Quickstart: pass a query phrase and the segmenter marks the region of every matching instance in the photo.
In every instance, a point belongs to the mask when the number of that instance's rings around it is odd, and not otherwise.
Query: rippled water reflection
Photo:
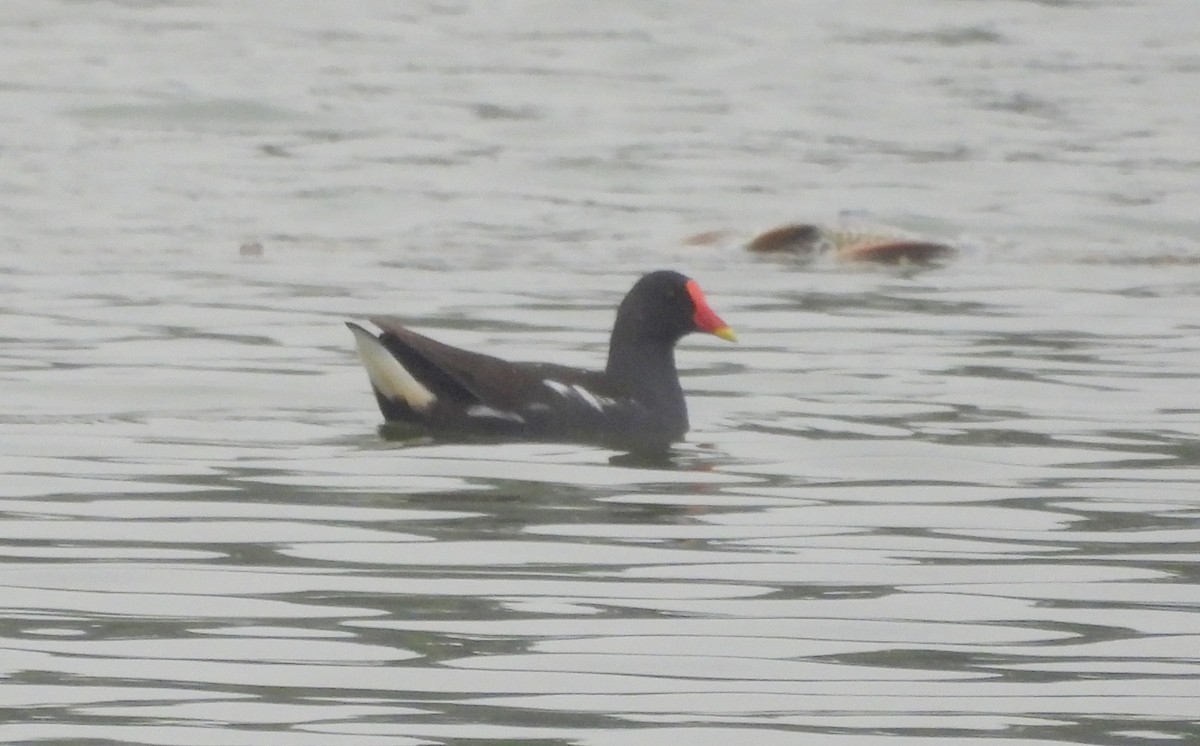
[[[794,39],[780,31],[770,2],[724,20],[631,3],[563,19],[551,5],[521,5],[509,19],[453,2],[404,12],[366,1],[336,18],[294,15],[282,22],[218,3],[31,4],[0,24],[11,65],[0,79],[39,128],[4,119],[12,163],[0,211],[15,227],[0,258],[0,741],[25,743],[256,744],[543,742],[617,746],[646,744],[1129,743],[1190,739],[1200,728],[1197,440],[1199,238],[1177,190],[1193,173],[1185,101],[1160,89],[1193,71],[1196,48],[1164,21],[1180,3],[1154,2],[1161,18],[1102,3],[924,3],[928,18],[874,23],[822,5]],[[689,337],[678,352],[695,430],[668,462],[647,463],[575,445],[400,444],[386,441],[342,319],[393,311],[446,341],[514,357],[599,365],[615,302],[641,270],[673,265],[697,277],[742,344]],[[713,226],[737,231],[797,217],[801,195],[819,213],[864,207],[896,223],[949,236],[969,248],[961,260],[933,270],[878,270],[758,260],[729,245],[684,247],[681,237]],[[780,98],[787,49],[822,69],[809,103]],[[962,119],[903,137],[898,129],[921,113],[925,94]],[[71,60],[29,75],[49,37]],[[1114,115],[1113,88],[1137,99],[1144,121]],[[236,71],[278,69],[276,98]],[[904,94],[876,89],[880,69],[891,82],[925,83]],[[1107,45],[1066,45],[1092,30],[1110,34]],[[241,239],[262,240],[262,256],[238,254]],[[487,47],[441,44],[451,30]],[[397,99],[415,108],[392,120]]]

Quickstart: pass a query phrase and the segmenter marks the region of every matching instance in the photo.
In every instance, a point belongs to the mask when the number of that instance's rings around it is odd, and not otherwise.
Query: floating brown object
[[[919,240],[896,239],[848,245],[837,249],[838,258],[848,261],[871,262],[890,264],[916,264],[936,262],[948,258],[956,253],[955,249],[948,245]]]
[[[797,254],[812,254],[821,250],[822,232],[817,226],[809,224],[789,224],[769,230],[757,236],[747,244],[747,249],[753,252],[768,253],[786,252]]]
[[[828,230],[812,224],[788,224],[764,232],[749,242],[745,248],[755,253],[787,253],[806,258],[815,258],[819,255],[828,254],[844,261],[882,263],[886,264],[927,263],[945,259],[957,252],[949,245],[917,239],[911,239],[890,235],[838,230]]]

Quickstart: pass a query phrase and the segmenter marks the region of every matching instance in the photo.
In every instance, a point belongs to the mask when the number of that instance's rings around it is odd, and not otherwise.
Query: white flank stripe
[[[356,348],[361,361],[366,369],[372,385],[387,397],[401,400],[415,410],[425,411],[437,400],[436,395],[414,378],[408,370],[369,332],[357,326],[350,326],[356,337]]]
[[[548,379],[544,379],[544,384],[561,396],[565,397],[571,395],[571,387],[560,382]]]
[[[485,417],[508,420],[520,423],[524,423],[525,419],[517,414],[496,409],[486,405],[476,404],[467,408],[466,414],[473,417]]]
[[[597,411],[603,412],[605,406],[616,404],[614,399],[597,395],[578,384],[568,385],[561,382],[544,378],[543,383],[559,395],[563,397],[571,397],[579,399]]]
[[[613,400],[603,397],[599,397],[577,383],[572,387],[578,397],[582,399],[589,405],[598,411],[603,411],[604,405],[613,403]]]

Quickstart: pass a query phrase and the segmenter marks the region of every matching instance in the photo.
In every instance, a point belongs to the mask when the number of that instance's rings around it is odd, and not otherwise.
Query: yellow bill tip
[[[734,331],[728,326],[722,326],[710,332],[714,335],[729,342],[737,342],[737,337]]]

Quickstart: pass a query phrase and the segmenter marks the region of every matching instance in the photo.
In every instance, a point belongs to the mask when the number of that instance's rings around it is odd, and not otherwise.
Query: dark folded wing
[[[601,379],[598,373],[552,364],[510,362],[493,356],[474,352],[442,343],[407,329],[395,317],[379,316],[369,319],[383,331],[379,339],[415,377],[433,389],[438,395],[467,403],[478,403],[500,410],[514,412],[525,410],[540,403],[549,403],[558,395],[548,380],[569,386],[579,385],[595,387]]]

